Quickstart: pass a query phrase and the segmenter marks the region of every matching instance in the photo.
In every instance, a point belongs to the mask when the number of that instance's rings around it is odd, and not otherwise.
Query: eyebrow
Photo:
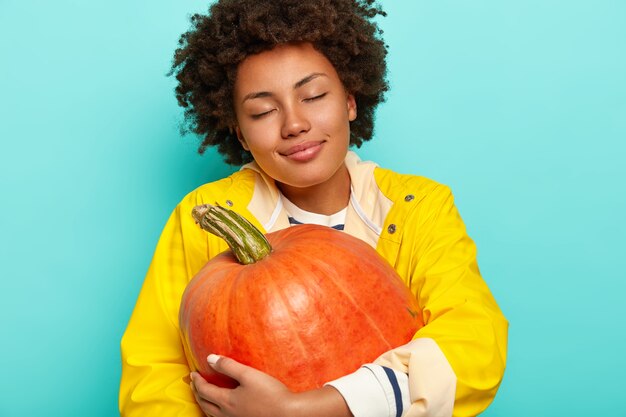
[[[300,80],[294,84],[293,89],[297,89],[305,85],[315,79],[321,76],[328,76],[324,73],[317,73],[317,72],[309,75]],[[259,98],[270,97],[274,95],[270,92],[264,91],[254,92],[248,94],[243,98],[242,102],[245,102],[246,100]]]

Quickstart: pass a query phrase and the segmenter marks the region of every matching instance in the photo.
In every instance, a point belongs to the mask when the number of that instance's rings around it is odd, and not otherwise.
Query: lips
[[[325,141],[310,141],[293,146],[289,148],[280,154],[291,160],[299,163],[311,161],[318,155],[322,148],[322,146]]]
[[[294,146],[290,148],[286,151],[282,153],[282,155],[287,156],[289,156],[297,153],[300,152],[306,151],[307,149],[315,147],[320,145],[324,142],[322,141],[310,141],[312,142],[307,142],[297,145]]]

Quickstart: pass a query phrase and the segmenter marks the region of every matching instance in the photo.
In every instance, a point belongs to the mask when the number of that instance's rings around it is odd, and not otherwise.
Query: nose
[[[284,109],[283,124],[281,130],[281,134],[284,139],[294,138],[310,130],[310,123],[305,114],[296,107]]]

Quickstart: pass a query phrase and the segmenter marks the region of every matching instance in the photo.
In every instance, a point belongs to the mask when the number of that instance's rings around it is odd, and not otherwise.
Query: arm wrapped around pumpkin
[[[411,236],[403,239],[412,243],[400,245],[394,266],[416,296],[423,310],[425,326],[419,329],[411,342],[383,354],[374,363],[408,373],[411,405],[405,412],[405,417],[430,416],[474,416],[485,410],[492,401],[501,382],[505,368],[508,324],[478,269],[475,244],[467,235],[465,226],[454,203],[453,195],[447,186],[438,185],[429,191],[407,218],[404,227]]]

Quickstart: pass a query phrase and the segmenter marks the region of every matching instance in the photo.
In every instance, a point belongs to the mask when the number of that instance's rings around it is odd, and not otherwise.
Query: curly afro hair
[[[201,155],[208,146],[216,146],[228,164],[241,165],[252,160],[251,154],[243,149],[232,129],[237,124],[232,100],[234,83],[238,66],[247,56],[268,50],[279,44],[294,42],[309,42],[333,64],[347,91],[354,95],[360,116],[351,123],[350,144],[359,147],[373,136],[374,111],[388,89],[386,59],[387,47],[381,37],[382,32],[373,20],[378,15],[386,15],[373,0],[221,0],[211,6],[208,15],[195,14],[191,18],[192,28],[180,37],[169,76],[176,73],[178,84],[175,90],[178,102],[185,110],[185,122],[182,132],[194,132],[203,138],[198,150]]]

